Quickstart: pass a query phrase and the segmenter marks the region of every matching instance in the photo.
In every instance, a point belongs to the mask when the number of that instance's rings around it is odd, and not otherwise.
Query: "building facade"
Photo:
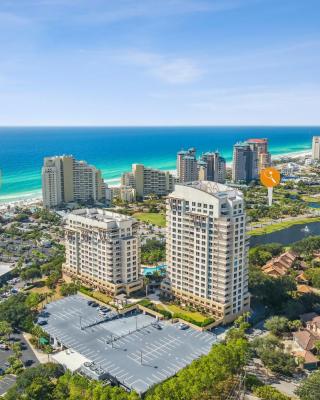
[[[140,272],[140,242],[138,234],[138,222],[131,217],[115,213],[102,209],[80,209],[68,214],[66,222],[65,231],[66,261],[63,265],[63,274],[73,279],[79,280],[85,285],[96,288],[113,296],[123,293],[129,294],[142,288],[143,282]]]
[[[256,150],[258,159],[258,172],[259,172],[264,169],[271,166],[271,155],[269,151],[268,150],[268,139],[264,138],[262,139],[249,139],[247,142],[251,147],[254,150]]]
[[[121,184],[122,186],[134,188],[136,192],[136,197],[141,198],[153,194],[160,196],[164,196],[173,191],[176,181],[176,177],[168,171],[164,171],[146,167],[142,164],[132,164],[132,172],[124,173],[121,178]]]
[[[312,145],[312,159],[318,161],[320,160],[320,136],[313,136]]]
[[[83,161],[75,160],[73,156],[64,155],[44,158],[44,164],[42,170],[42,183],[43,205],[47,208],[53,208],[71,202],[105,202],[106,198],[106,186],[102,178],[101,171]]]
[[[241,142],[234,145],[233,154],[232,179],[234,183],[249,183],[254,180],[258,180],[258,154],[257,149],[253,146],[246,142]]]
[[[198,167],[199,173],[198,180],[205,180],[212,181],[220,183],[225,183],[226,175],[226,162],[224,158],[220,156],[219,152],[208,152],[203,154],[198,162]],[[206,165],[206,176],[204,179],[203,176],[205,174],[202,173],[203,163]]]
[[[176,161],[178,183],[179,182],[181,183],[194,181],[198,179],[198,164],[196,158],[196,148],[191,148],[186,151],[181,151],[177,153],[177,163]]]
[[[189,183],[176,185],[175,191],[168,196],[167,203],[167,232],[166,237],[167,275],[161,286],[164,295],[177,299],[184,303],[210,312],[218,319],[226,323],[235,319],[240,314],[250,309],[250,296],[248,292],[248,240],[246,234],[246,218],[242,192],[217,183],[206,181],[198,181]]]

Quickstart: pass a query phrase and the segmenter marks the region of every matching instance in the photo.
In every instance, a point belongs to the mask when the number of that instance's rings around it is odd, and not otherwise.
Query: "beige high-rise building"
[[[62,156],[48,157],[44,158],[44,164],[42,170],[42,183],[43,205],[47,208],[53,208],[63,204],[76,201],[81,202],[104,202],[106,198],[105,190],[106,186],[102,178],[101,171],[83,161],[76,161],[73,156],[64,155]]]
[[[239,315],[250,308],[250,296],[248,292],[248,241],[246,233],[246,217],[244,209],[244,201],[242,192],[218,183],[206,181],[197,181],[184,184],[176,184],[175,191],[168,196],[167,203],[167,230],[166,239],[167,275],[161,286],[164,295],[180,300],[182,304],[187,304],[210,312],[218,319],[226,323],[233,320]]]
[[[79,209],[69,214],[66,220],[65,233],[66,261],[63,265],[63,274],[70,278],[79,280],[84,284],[98,289],[113,296],[123,293],[129,294],[142,288],[143,280],[140,274],[140,240],[138,234],[138,222],[131,217],[111,212],[104,209]]]
[[[173,191],[175,186],[176,180],[175,176],[168,171],[164,171],[146,167],[142,164],[132,164],[132,172],[124,173],[121,178],[121,185],[127,187],[133,187],[136,191],[136,195],[138,198],[142,198],[148,195],[153,194],[161,196],[164,196]]]
[[[177,153],[177,159],[176,163],[177,169],[177,177],[179,182],[181,183],[194,181],[198,179],[198,164],[196,158],[196,148],[191,148],[186,151],[182,150]]]
[[[312,145],[312,159],[315,160],[320,160],[320,136],[313,136]]]
[[[271,155],[269,151],[268,150],[268,139],[264,138],[263,139],[257,138],[259,139],[250,139],[246,142],[251,146],[251,148],[257,152],[258,162],[258,172],[259,172],[264,169],[271,166]]]

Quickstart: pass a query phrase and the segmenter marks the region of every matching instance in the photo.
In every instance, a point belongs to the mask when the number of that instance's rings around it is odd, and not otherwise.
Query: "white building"
[[[68,156],[64,155],[62,156],[48,157],[44,158],[44,164],[42,170],[42,183],[43,205],[47,208],[53,208],[63,204],[74,202],[105,202],[106,196],[105,191],[106,187],[102,178],[101,171],[83,161],[75,160],[73,156]]]
[[[148,195],[153,194],[160,196],[164,196],[173,191],[176,180],[175,176],[168,171],[159,170],[144,166],[143,164],[132,164],[132,172],[128,172],[123,174],[121,178],[121,186],[126,187],[130,187],[135,189],[137,198],[143,198]]]
[[[317,161],[320,160],[320,136],[313,136],[312,145],[312,159]]]
[[[218,319],[228,322],[233,320],[240,314],[250,309],[250,296],[248,292],[248,244],[246,232],[246,219],[243,196],[242,192],[218,183],[206,181],[199,181],[176,185],[175,191],[168,196],[167,203],[167,233],[166,237],[167,251],[167,276],[162,285],[163,294],[178,299],[183,303],[198,307],[210,312]]]
[[[89,286],[96,288],[113,296],[122,293],[128,294],[142,288],[142,278],[140,274],[140,241],[138,235],[138,222],[131,217],[100,209],[79,209],[69,214],[66,220],[65,233],[66,261],[63,267],[63,274],[78,280]]]

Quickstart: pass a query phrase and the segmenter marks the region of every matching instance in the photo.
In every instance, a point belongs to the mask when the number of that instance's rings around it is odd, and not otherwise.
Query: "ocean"
[[[206,151],[212,151],[219,150],[229,163],[232,159],[232,147],[236,142],[255,137],[269,139],[269,147],[272,155],[287,154],[311,149],[312,135],[320,135],[320,127],[54,127],[23,127],[11,128],[1,127],[0,132],[0,165],[2,181],[0,192],[0,203],[37,197],[41,196],[41,170],[43,157],[66,154],[72,154],[75,158],[84,160],[102,170],[104,178],[110,186],[118,184],[121,173],[131,170],[131,163],[142,163],[151,167],[170,170],[174,170],[177,151],[191,147],[196,147],[198,155]]]

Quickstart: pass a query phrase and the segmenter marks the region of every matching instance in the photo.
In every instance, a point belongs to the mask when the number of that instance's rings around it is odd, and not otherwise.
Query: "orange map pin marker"
[[[281,176],[279,171],[275,168],[273,167],[269,167],[262,170],[261,169],[260,176],[260,180],[263,186],[267,187],[268,189],[268,203],[270,207],[272,203],[272,201],[273,187],[278,186],[281,180]]]

